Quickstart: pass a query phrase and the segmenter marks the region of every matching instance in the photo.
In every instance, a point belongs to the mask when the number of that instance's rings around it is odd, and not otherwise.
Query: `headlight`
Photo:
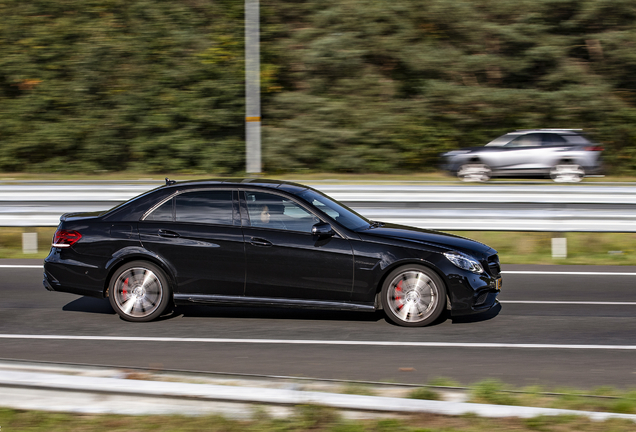
[[[475,259],[468,255],[462,253],[456,252],[445,252],[444,255],[449,261],[459,268],[465,270],[470,271],[474,273],[480,274],[484,272],[482,265]]]

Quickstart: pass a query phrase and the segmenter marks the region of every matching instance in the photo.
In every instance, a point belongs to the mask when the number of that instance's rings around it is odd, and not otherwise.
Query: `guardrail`
[[[369,219],[433,229],[450,230],[540,231],[563,232],[636,232],[636,185],[619,186],[590,184],[568,185],[538,184],[516,184],[444,185],[425,183],[411,183],[391,185],[379,184],[335,184],[314,182],[309,184],[349,206]],[[62,213],[80,211],[94,211],[107,209],[161,184],[159,181],[107,182],[33,182],[20,184],[0,183],[0,226],[56,226]]]

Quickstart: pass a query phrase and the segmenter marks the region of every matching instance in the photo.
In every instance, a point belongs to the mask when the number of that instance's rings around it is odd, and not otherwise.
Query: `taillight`
[[[583,148],[585,149],[583,150],[590,151],[602,151],[605,149],[601,146],[588,146]]]
[[[78,232],[73,230],[68,230],[58,229],[55,233],[53,238],[52,247],[66,248],[71,246],[81,239],[82,235]]]

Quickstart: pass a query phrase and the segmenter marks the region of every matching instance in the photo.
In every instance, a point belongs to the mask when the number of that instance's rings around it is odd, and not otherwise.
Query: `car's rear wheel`
[[[554,182],[580,182],[585,176],[585,171],[580,165],[566,162],[555,165],[550,171],[550,176]]]
[[[109,299],[113,308],[124,320],[138,322],[150,321],[160,316],[166,309],[170,302],[170,287],[165,273],[157,266],[151,263],[143,261],[134,261],[124,265],[117,270],[112,277],[109,286]]]
[[[457,177],[461,180],[467,182],[485,182],[490,180],[492,173],[491,169],[486,164],[478,163],[469,163],[460,166],[457,172]]]
[[[382,287],[381,296],[382,305],[386,315],[393,322],[402,326],[415,327],[429,325],[438,319],[445,308],[446,296],[445,285],[439,276],[432,270],[418,265],[410,265],[398,268],[389,274]]]

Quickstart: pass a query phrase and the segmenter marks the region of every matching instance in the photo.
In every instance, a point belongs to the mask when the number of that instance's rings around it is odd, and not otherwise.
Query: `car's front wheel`
[[[381,293],[382,306],[388,318],[392,321],[402,326],[416,327],[429,325],[439,318],[444,309],[446,301],[446,291],[444,283],[438,275],[430,269],[419,265],[409,265],[397,269],[390,273],[384,282]]]
[[[158,267],[151,263],[143,261],[134,261],[124,265],[117,270],[112,277],[109,286],[109,299],[113,308],[124,320],[138,322],[150,321],[160,316],[166,309],[170,302],[170,287],[165,273]]]

